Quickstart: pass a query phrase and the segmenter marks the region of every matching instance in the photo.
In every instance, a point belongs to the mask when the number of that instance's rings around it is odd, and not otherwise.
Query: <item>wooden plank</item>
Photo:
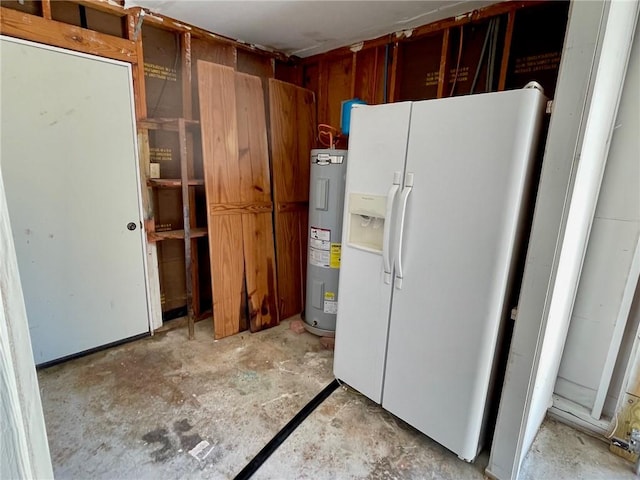
[[[353,52],[352,55],[351,60],[350,83],[350,98],[355,98],[356,82],[356,75],[358,56],[357,52]]]
[[[237,53],[235,48],[231,45],[223,43],[196,38],[192,36],[191,41],[192,66],[193,71],[192,75],[195,79],[197,75],[197,62],[200,60],[228,66],[235,69],[237,64]],[[199,118],[198,84],[195,80],[192,84],[193,118]]]
[[[277,212],[286,212],[301,211],[308,210],[308,202],[281,202],[277,204]]]
[[[138,121],[147,117],[145,80],[144,75],[143,48],[141,30],[141,25],[139,22],[139,17],[135,15],[127,15],[127,39],[135,43],[137,57],[138,61],[132,66],[132,71],[136,117]]]
[[[394,42],[392,52],[391,72],[391,76],[389,84],[389,93],[387,101],[391,103],[396,101],[398,94],[398,86],[399,82],[398,73],[399,57],[401,53],[398,42]]]
[[[187,131],[184,119],[179,119],[178,124],[179,128],[178,131],[180,150],[181,184],[183,219],[185,266],[185,286],[187,307],[188,329],[189,339],[194,339],[194,334],[193,281],[193,272],[194,264],[192,254],[191,227],[191,223],[188,178],[189,180],[188,163]]]
[[[342,106],[342,101],[352,98],[352,74],[353,68],[352,54],[346,56],[334,59],[326,63],[327,67],[326,72],[326,88],[325,93],[327,98],[325,107],[326,111],[323,117],[319,117],[318,121],[321,123],[326,123],[339,129],[340,125]]]
[[[50,20],[52,19],[51,8],[51,0],[42,0],[41,2],[42,16],[45,19]]]
[[[298,132],[298,171],[297,193],[296,201],[308,203],[309,195],[310,161],[310,150],[315,148],[316,128],[315,113],[316,105],[314,92],[298,88],[296,92],[296,102],[297,106],[295,127]],[[309,236],[308,223],[308,204],[307,207],[299,210],[297,214],[298,220],[298,230],[299,242],[297,255],[300,272],[300,302],[303,307],[305,303],[308,240]]]
[[[148,177],[150,156],[149,145],[149,135],[147,130],[139,129],[137,133],[139,157],[139,174],[142,182],[141,189],[141,199],[143,215],[144,229],[147,233],[151,232],[155,232],[155,224],[153,214],[153,206],[149,188],[145,188],[143,180]],[[160,285],[160,275],[158,261],[157,249],[155,244],[151,243],[147,245],[147,257],[149,294],[150,302],[149,307],[153,326],[158,327],[162,325],[162,315]]]
[[[182,116],[186,119],[192,120],[193,115],[192,110],[192,67],[191,44],[191,35],[188,31],[180,35],[181,57],[181,71],[182,93]]]
[[[311,149],[316,148],[315,142],[316,134],[316,117],[315,113],[316,107],[315,96],[313,92],[300,88],[295,88],[296,94],[296,119],[293,127],[296,133],[297,149],[297,158],[292,176],[295,181],[292,195],[281,200],[301,202],[308,202],[309,197],[310,153]],[[308,212],[306,208],[303,213],[307,216]]]
[[[136,63],[138,59],[136,45],[133,41],[99,33],[94,31],[28,14],[0,6],[0,33],[6,35],[64,48],[68,49],[132,63]]]
[[[307,259],[301,255],[302,248],[300,230],[300,214],[296,212],[275,212],[275,231],[277,251],[278,296],[279,300],[278,304],[281,317],[285,319],[300,313],[304,306],[302,283],[307,280],[303,275],[302,261]]]
[[[147,129],[149,130],[178,131],[178,118],[147,118],[142,120],[138,121],[138,127]],[[199,129],[200,125],[199,121],[185,119],[185,127],[193,129]]]
[[[236,72],[235,77],[240,173],[241,198],[251,206],[268,209],[266,213],[246,213],[242,214],[244,254],[249,325],[250,331],[255,332],[278,324],[275,254],[272,219],[270,214],[272,210],[267,133],[263,88],[260,78]]]
[[[241,199],[245,202],[262,202],[271,203],[271,195],[268,148],[266,121],[263,90],[260,78],[248,74],[235,73],[236,104],[238,127],[239,157]]]
[[[192,67],[191,35],[188,31],[180,35],[181,55],[182,108],[183,117],[192,121],[193,115],[193,103],[192,96],[193,88]],[[192,239],[190,248],[191,276],[192,290],[191,303],[193,311],[193,317],[197,318],[200,312],[200,279],[197,241]],[[188,178],[193,178],[195,173],[195,162],[194,155],[195,151],[194,140],[194,136],[192,131],[186,131],[187,145],[187,174]],[[189,220],[191,225],[195,226],[197,221],[196,210],[196,193],[194,189],[188,189]]]
[[[270,146],[271,150],[274,198],[276,204],[275,221],[276,251],[279,306],[281,318],[286,318],[301,312],[304,304],[304,289],[305,285],[308,202],[309,190],[310,149],[314,147],[315,129],[315,97],[313,92],[276,80],[269,80]]]
[[[157,232],[148,232],[148,241],[153,242],[165,240],[177,240],[185,238],[185,232],[181,229],[173,230]],[[206,237],[208,234],[208,228],[192,228],[190,234],[191,238],[195,238]]]
[[[244,265],[242,215],[229,215],[227,216],[213,216],[209,218],[211,271],[213,294],[214,338],[219,339],[241,332],[241,321],[245,316],[243,287],[245,282],[244,277]]]
[[[272,216],[269,212],[260,214],[242,214],[242,218],[245,264],[247,299],[249,314],[249,328],[251,332],[256,332],[279,324],[279,314],[278,316],[275,253]]]
[[[147,181],[147,185],[152,187],[161,188],[181,188],[182,184],[182,179],[170,179],[148,178]],[[188,179],[188,186],[204,186],[204,179]]]
[[[235,73],[232,68],[198,60],[197,70],[199,91],[200,117],[202,129],[202,146],[207,204],[214,319],[214,338],[220,338],[240,332],[240,327],[244,279],[243,229],[241,215],[212,215],[211,205],[243,201],[240,192],[240,171],[238,163],[238,146]]]
[[[271,202],[235,202],[220,204],[211,204],[209,207],[210,211],[210,215],[221,215],[244,214],[251,214],[268,213],[273,211],[273,206]]]
[[[379,47],[358,52],[355,73],[354,97],[360,98],[370,104],[378,104],[383,102],[383,80],[384,70],[383,65],[379,66],[381,61],[384,61],[384,47]]]
[[[448,74],[449,70],[449,51],[450,27],[444,30],[441,52],[439,73],[438,75],[437,98],[442,98],[447,96],[447,91],[449,76]]]
[[[503,48],[501,64],[499,78],[498,91],[502,91],[505,89],[509,63],[515,20],[516,11],[514,10],[509,12]]]

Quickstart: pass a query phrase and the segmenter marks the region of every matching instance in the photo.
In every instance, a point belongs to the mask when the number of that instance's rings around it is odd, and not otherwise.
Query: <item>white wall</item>
[[[2,177],[0,169],[0,424],[0,479],[53,478],[50,456],[27,323],[26,313],[18,271],[17,263],[7,208]]]
[[[487,473],[499,479],[517,478],[521,464],[549,407],[563,349],[592,220],[608,152],[609,143],[630,51],[638,13],[638,2],[611,1],[572,2],[549,131],[528,249],[516,320]]]
[[[554,392],[591,410],[596,395],[616,324],[640,231],[640,38],[637,27],[635,38],[599,198],[579,285],[559,374]],[[610,417],[614,412],[610,409],[617,399],[618,384],[612,393],[617,396],[609,402],[609,409],[605,413]],[[625,316],[619,320],[627,321]]]

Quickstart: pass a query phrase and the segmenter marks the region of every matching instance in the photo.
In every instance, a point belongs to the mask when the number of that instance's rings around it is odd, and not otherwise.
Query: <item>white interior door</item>
[[[130,65],[2,37],[1,42],[1,154],[0,159],[29,323],[35,362],[41,364],[144,333],[149,331],[143,243]]]

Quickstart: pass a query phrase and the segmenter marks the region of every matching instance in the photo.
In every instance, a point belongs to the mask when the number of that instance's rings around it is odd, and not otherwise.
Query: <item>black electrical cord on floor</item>
[[[292,418],[262,449],[243,469],[233,480],[245,480],[250,478],[271,455],[306,418],[325,400],[337,389],[340,384],[336,378],[330,383]]]

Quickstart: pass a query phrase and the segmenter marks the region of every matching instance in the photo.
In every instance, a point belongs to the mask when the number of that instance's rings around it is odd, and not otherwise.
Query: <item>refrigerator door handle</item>
[[[397,254],[395,259],[396,265],[396,277],[395,286],[398,290],[402,288],[403,277],[402,252],[403,240],[406,216],[406,210],[409,196],[412,190],[414,181],[414,173],[407,173],[405,177],[405,186],[400,197],[400,223],[398,232],[397,249]]]
[[[395,199],[400,188],[401,178],[401,172],[397,170],[394,174],[394,178],[393,183],[389,190],[387,197],[383,236],[383,252],[384,280],[385,284],[391,284],[391,279],[393,263],[390,254],[391,232],[392,216]]]

